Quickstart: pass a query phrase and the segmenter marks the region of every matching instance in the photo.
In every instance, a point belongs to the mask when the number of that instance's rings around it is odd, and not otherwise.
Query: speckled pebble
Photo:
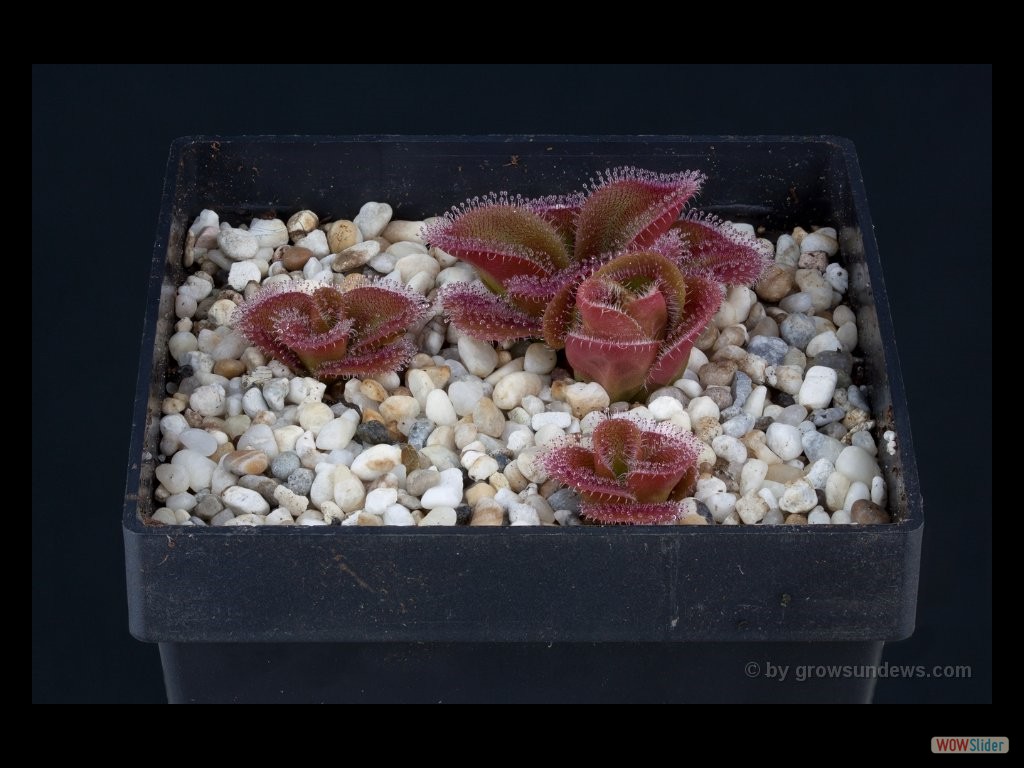
[[[394,439],[386,425],[379,421],[373,420],[360,423],[356,428],[355,437],[360,443],[366,445],[389,444],[394,443]]]
[[[780,324],[780,333],[788,344],[801,350],[805,348],[810,341],[817,333],[816,325],[812,319],[805,314],[795,313],[787,316]]]
[[[286,487],[294,493],[301,496],[309,496],[314,479],[314,473],[310,469],[302,468],[294,469],[287,477],[286,482]]]

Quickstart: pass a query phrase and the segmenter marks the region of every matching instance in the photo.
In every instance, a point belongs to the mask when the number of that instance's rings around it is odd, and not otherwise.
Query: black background
[[[882,256],[911,408],[927,519],[916,635],[886,649],[885,660],[895,664],[971,665],[971,680],[882,680],[875,695],[878,702],[989,702],[992,696],[991,463],[992,67],[737,66],[604,65],[339,67],[186,66],[37,66],[33,67],[32,140],[33,390],[32,697],[35,702],[161,702],[163,693],[157,649],[134,641],[127,632],[120,516],[146,281],[168,147],[174,137],[192,134],[394,133],[837,134],[853,139],[858,148]]]

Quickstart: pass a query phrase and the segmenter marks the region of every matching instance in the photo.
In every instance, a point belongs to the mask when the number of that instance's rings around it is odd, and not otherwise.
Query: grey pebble
[[[783,299],[778,303],[780,308],[787,312],[794,313],[802,313],[812,310],[813,306],[813,300],[811,294],[807,292],[802,291],[791,294]]]
[[[775,418],[775,422],[792,426],[797,426],[807,418],[807,410],[802,405],[794,404],[785,407]]]
[[[734,404],[730,407],[740,407],[745,403],[751,392],[753,387],[751,377],[742,371],[737,371],[731,385],[731,390]]]
[[[816,431],[803,432],[801,441],[804,452],[811,463],[824,458],[834,463],[845,446],[836,439]]]
[[[734,402],[734,403],[728,407],[720,410],[720,420],[724,422],[738,415],[743,412],[741,406]]]
[[[434,429],[434,425],[429,419],[419,418],[414,421],[409,430],[408,435],[408,443],[415,448],[420,449],[424,447],[429,436]]]
[[[732,405],[732,395],[729,387],[713,385],[706,388],[704,394],[715,402],[719,409],[725,409]]]
[[[756,355],[766,360],[771,365],[780,365],[789,349],[789,346],[786,341],[778,337],[762,336],[754,336],[748,341],[747,348],[748,353]]]
[[[554,513],[555,518],[558,523],[563,526],[572,526],[583,525],[578,512],[565,509],[556,509]]]
[[[278,486],[278,482],[270,478],[260,475],[245,475],[238,480],[237,485],[258,492],[272,507],[278,504],[274,496],[274,492]]]
[[[848,375],[852,372],[853,366],[853,357],[849,352],[841,351],[823,351],[813,358],[813,365],[827,367],[847,374]]]
[[[756,421],[754,415],[741,411],[736,415],[727,419],[722,425],[723,433],[733,437],[740,438],[755,427]]]
[[[704,517],[709,525],[715,525],[715,521],[709,508],[701,501],[696,502],[697,513]]]
[[[864,392],[858,386],[851,386],[846,389],[848,401],[856,408],[871,413],[871,406]]]
[[[652,392],[648,397],[646,401],[648,405],[659,397],[666,396],[677,400],[685,406],[688,405],[689,399],[681,390],[673,386],[662,387]]]
[[[314,472],[306,468],[300,468],[293,471],[288,477],[286,483],[286,487],[294,493],[303,496],[308,496],[315,478]]]
[[[848,429],[840,422],[834,422],[824,426],[822,429],[822,433],[838,440],[840,440],[848,433]]]
[[[773,403],[783,408],[788,407],[796,403],[795,397],[788,393],[777,391],[773,398]]]
[[[222,502],[215,496],[211,494],[207,494],[204,498],[201,499],[193,510],[194,514],[208,520],[213,518],[225,508]]]
[[[813,320],[805,314],[795,313],[786,317],[780,325],[780,332],[785,340],[791,345],[801,350],[805,349],[810,340],[818,333],[817,328]]]
[[[871,434],[865,430],[861,430],[853,433],[851,437],[851,444],[861,448],[867,451],[872,455],[877,455],[877,447]]]
[[[358,425],[356,432],[356,439],[365,445],[389,444],[393,443],[393,439],[385,424],[375,420],[369,420]]]
[[[563,488],[556,491],[549,496],[547,500],[550,506],[556,510],[568,510],[574,514],[578,514],[580,507],[580,499],[577,493],[573,490],[569,488]]]
[[[411,495],[419,498],[429,489],[436,486],[440,483],[440,473],[435,469],[418,469],[410,473],[406,480],[406,491]]]
[[[824,409],[815,409],[810,415],[811,422],[817,427],[822,427],[835,422],[842,420],[845,415],[845,411],[841,408],[835,407]]]
[[[472,517],[472,509],[467,505],[463,504],[455,507],[456,515],[456,525],[467,525]]]
[[[276,478],[282,480],[286,480],[296,469],[300,468],[301,463],[298,455],[291,451],[287,451],[279,454],[271,460],[270,470],[272,475]]]

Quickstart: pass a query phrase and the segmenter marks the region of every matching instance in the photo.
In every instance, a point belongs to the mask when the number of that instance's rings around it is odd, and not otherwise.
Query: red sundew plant
[[[553,349],[563,349],[578,378],[599,381],[614,400],[626,399],[646,390],[669,384],[682,376],[692,345],[720,306],[724,284],[754,283],[763,271],[770,256],[760,243],[712,217],[680,213],[702,184],[704,175],[691,171],[666,175],[627,167],[608,170],[582,194],[530,200],[501,194],[472,200],[425,228],[428,241],[476,267],[483,283],[450,283],[440,293],[447,314],[458,329],[480,340],[500,341],[539,336]]]
[[[541,461],[548,475],[577,490],[582,500],[581,516],[603,523],[660,524],[673,523],[678,515],[680,501],[690,493],[697,479],[697,462],[703,447],[696,437],[671,424],[620,417],[606,419],[597,425],[589,442],[577,436],[550,448],[542,455]]]
[[[297,373],[310,375],[324,381],[354,376],[374,376],[397,370],[405,365],[418,350],[405,336],[410,327],[425,316],[429,306],[423,297],[391,282],[382,281],[345,290],[309,281],[300,281],[264,287],[237,309],[236,329],[265,353],[282,361]]]

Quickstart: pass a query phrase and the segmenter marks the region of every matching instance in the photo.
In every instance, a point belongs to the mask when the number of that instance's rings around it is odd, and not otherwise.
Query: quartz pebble
[[[476,340],[468,336],[462,336],[457,343],[461,361],[469,372],[481,378],[488,376],[497,367],[498,353],[491,344]]]
[[[817,504],[817,496],[813,487],[805,479],[799,479],[788,484],[779,501],[779,506],[782,511],[790,513],[801,513],[811,511]]]
[[[849,446],[843,450],[835,460],[835,469],[854,482],[860,482],[870,487],[874,477],[881,474],[874,457],[863,449],[855,446]]]
[[[351,466],[351,472],[362,480],[374,480],[390,472],[401,463],[401,449],[396,445],[376,445],[365,450],[354,459]]]
[[[838,379],[837,372],[833,369],[821,366],[812,366],[806,373],[797,397],[797,402],[810,409],[821,408],[826,408],[832,400]]]
[[[783,461],[787,461],[797,458],[802,452],[802,434],[797,428],[783,423],[775,422],[769,426],[766,435],[768,447]]]

